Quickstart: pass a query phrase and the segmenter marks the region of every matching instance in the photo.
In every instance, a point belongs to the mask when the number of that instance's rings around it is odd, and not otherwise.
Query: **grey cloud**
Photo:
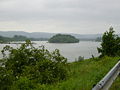
[[[34,28],[31,28],[31,31],[35,28],[37,32],[37,29],[43,29],[43,27],[40,27],[41,25],[45,27],[50,27],[50,29],[48,28],[44,31],[55,32],[57,31],[55,29],[59,30],[56,32],[61,32],[68,31],[73,32],[76,30],[77,33],[86,33],[86,31],[93,32],[91,33],[95,33],[99,32],[100,33],[104,31],[99,29],[105,29],[105,27],[109,28],[109,25],[114,25],[117,29],[118,27],[120,22],[120,15],[119,17],[120,11],[120,7],[119,5],[120,1],[116,0],[89,0],[91,1],[85,0],[0,0],[0,21],[1,23],[5,21],[6,22],[14,21],[17,23],[26,23],[26,26],[23,25],[23,27],[27,29],[28,28],[30,22],[32,24]],[[95,30],[97,31],[93,31],[93,29]],[[36,24],[37,21],[37,26]],[[47,24],[50,23],[49,25]],[[53,31],[52,29],[53,27]],[[97,30],[98,28],[98,32]]]

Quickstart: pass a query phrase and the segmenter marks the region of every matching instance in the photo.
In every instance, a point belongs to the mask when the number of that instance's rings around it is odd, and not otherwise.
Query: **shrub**
[[[67,71],[65,67],[66,67],[67,63],[67,59],[63,57],[57,49],[55,51],[51,52],[50,52],[43,46],[38,47],[40,48],[36,48],[31,44],[31,40],[30,42],[29,40],[25,42],[27,43],[21,45],[20,48],[15,49],[9,46],[4,47],[4,50],[3,48],[2,52],[4,56],[5,63],[5,67],[4,67],[6,71],[12,71],[12,73],[11,75],[16,79],[11,83],[16,82],[17,82],[18,88],[20,84],[20,87],[25,88],[29,88],[29,82],[31,81],[35,83],[45,84],[49,84],[54,83],[61,80],[65,80],[67,77]],[[4,53],[7,51],[9,52],[9,56],[7,57],[8,56]],[[0,78],[2,80],[3,78],[4,77]],[[0,81],[0,83],[2,82],[4,81]],[[2,71],[1,69],[0,72]],[[28,82],[23,82],[26,81]],[[4,72],[3,74],[5,74]]]

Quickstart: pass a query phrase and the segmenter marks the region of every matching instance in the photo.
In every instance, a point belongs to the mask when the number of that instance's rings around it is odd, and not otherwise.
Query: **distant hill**
[[[0,31],[0,36],[9,37],[13,37],[15,35],[20,35],[25,36],[31,38],[49,38],[53,36],[54,35],[56,34],[50,33],[38,32],[28,33],[30,32],[18,31]]]
[[[50,38],[57,33],[53,33],[39,32],[35,32],[31,33],[22,31],[0,31],[0,36],[9,37],[13,37],[15,35],[20,35],[25,36],[29,38]],[[103,35],[101,34],[80,34],[66,33],[61,33],[64,34],[69,34],[76,37],[77,38],[82,40],[87,39],[97,39],[95,38],[100,37]]]

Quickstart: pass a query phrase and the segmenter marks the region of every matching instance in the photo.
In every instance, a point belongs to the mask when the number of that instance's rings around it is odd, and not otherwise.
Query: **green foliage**
[[[114,32],[115,32],[112,27],[108,30],[110,31],[107,31],[103,34],[102,39],[101,47],[99,48],[97,48],[99,53],[101,53],[100,57],[101,55],[101,57],[106,55],[109,56],[120,56],[120,37],[117,36],[119,35],[115,35]]]
[[[30,80],[26,77],[21,77],[16,81],[15,81],[11,87],[8,89],[13,90],[31,90],[35,88],[35,84],[31,81],[33,80]]]
[[[54,36],[48,40],[50,43],[76,43],[80,41],[74,37],[75,36],[61,34],[58,34]]]
[[[10,87],[12,84],[15,78],[14,76],[13,78],[12,72],[13,74],[12,70],[8,70],[4,67],[0,67],[0,90],[7,90],[9,87],[10,89]]]
[[[30,82],[35,83],[46,84],[50,84],[58,82],[66,79],[68,74],[67,73],[66,64],[67,66],[67,59],[62,56],[61,55],[57,49],[55,51],[51,52],[50,52],[43,46],[38,47],[40,48],[35,48],[31,43],[31,41],[27,40],[26,43],[21,45],[20,48],[15,49],[9,46],[4,47],[2,51],[4,58],[4,67],[1,67],[0,73],[1,71],[3,75],[1,75],[0,80],[1,85],[2,87],[7,86],[7,85],[5,85],[4,86],[4,82],[8,82],[7,83],[10,84],[9,82],[14,83],[18,86],[13,87],[14,85],[11,87],[14,88],[22,88],[19,90],[29,90],[26,88],[31,88]],[[2,81],[7,72],[9,73],[10,70],[10,74],[6,74],[8,75],[9,75],[7,80],[9,81]],[[6,55],[6,52],[9,52],[9,56]],[[8,86],[10,86],[12,85],[8,85]]]
[[[56,84],[50,85],[45,85],[43,86],[39,85],[41,86],[36,89],[39,90],[91,90],[93,86],[93,85],[97,84],[108,72],[118,61],[119,57],[112,57],[104,56],[106,57],[92,59],[84,60],[80,62],[77,62],[69,63],[68,66],[67,66],[70,72],[69,73],[69,78],[66,80],[62,82],[60,82]],[[40,88],[42,87],[42,89]]]

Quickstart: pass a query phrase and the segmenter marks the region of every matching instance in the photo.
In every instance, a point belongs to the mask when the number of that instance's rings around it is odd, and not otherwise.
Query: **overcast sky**
[[[102,33],[109,29],[110,26],[113,26],[116,32],[119,33],[120,33],[120,0],[0,0],[0,31],[8,31],[13,30],[11,31],[16,31],[37,32],[43,32],[68,33],[72,33],[89,34]]]

